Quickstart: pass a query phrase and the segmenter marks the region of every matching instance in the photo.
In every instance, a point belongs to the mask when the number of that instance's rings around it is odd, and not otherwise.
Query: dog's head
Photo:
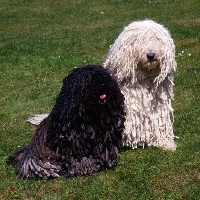
[[[90,65],[74,69],[64,80],[63,86],[59,95],[57,99],[56,104],[54,108],[55,112],[64,113],[58,116],[64,116],[69,115],[70,119],[73,114],[75,118],[75,116],[82,116],[86,113],[90,113],[92,115],[102,115],[102,113],[110,111],[114,109],[118,109],[123,113],[124,98],[121,92],[117,83],[107,71],[106,69],[100,66]]]
[[[86,101],[87,106],[98,107],[102,110],[106,105],[113,106],[120,104],[122,104],[118,102],[123,102],[123,96],[116,81],[113,78],[107,71],[107,70],[100,66],[89,66],[88,69],[88,74],[90,74],[90,81],[88,81],[87,90],[88,91]]]
[[[147,77],[151,77],[155,78],[159,76],[159,78],[161,81],[165,78],[167,74],[174,72],[176,70],[175,51],[175,46],[168,30],[161,25],[153,21],[149,20],[145,20],[143,21],[133,22],[126,27],[116,40],[115,43],[111,47],[107,59],[104,64],[104,67],[108,69],[110,73],[116,77],[119,83],[123,81],[128,79],[135,83],[139,79],[141,80]]]

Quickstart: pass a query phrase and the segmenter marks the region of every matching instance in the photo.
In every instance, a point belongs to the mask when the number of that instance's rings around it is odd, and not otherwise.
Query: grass
[[[200,199],[200,137],[199,133],[200,121],[200,78],[199,45],[200,35],[199,0],[111,0],[94,1],[82,0],[39,0],[32,1],[24,0],[20,1],[14,0],[1,0],[0,5],[1,18],[0,35],[0,180],[0,199],[40,200],[69,199],[145,199],[158,199],[173,200],[177,199],[194,200]],[[109,170],[85,177],[77,177],[68,179],[60,178],[48,181],[43,180],[37,181],[19,179],[13,167],[6,165],[6,159],[14,150],[25,145],[31,138],[34,132],[34,128],[24,122],[28,117],[36,113],[48,113],[54,104],[56,96],[59,92],[62,84],[62,79],[76,66],[81,66],[88,63],[95,64],[102,64],[106,57],[110,46],[122,30],[124,26],[135,20],[145,19],[151,18],[165,25],[170,30],[176,46],[178,69],[175,75],[175,100],[173,104],[175,112],[174,134],[181,138],[176,139],[178,147],[174,153],[155,148],[151,148],[123,151],[116,171]]]

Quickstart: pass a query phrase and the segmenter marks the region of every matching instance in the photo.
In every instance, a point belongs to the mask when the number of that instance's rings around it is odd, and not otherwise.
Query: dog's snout
[[[147,58],[149,61],[153,61],[155,57],[155,53],[151,50],[147,52]]]

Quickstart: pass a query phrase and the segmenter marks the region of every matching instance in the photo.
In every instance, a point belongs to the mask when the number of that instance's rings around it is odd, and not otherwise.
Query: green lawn
[[[0,192],[0,199],[40,200],[69,199],[97,199],[108,200],[127,199],[146,200],[153,199],[173,200],[177,199],[200,200],[200,60],[200,16],[199,11],[200,5],[199,0],[90,0],[0,0],[0,7]],[[121,32],[124,26],[128,25],[131,21],[144,19],[150,18],[168,27],[176,45],[176,52],[178,67],[175,77],[175,84],[174,88],[175,98],[173,105],[175,111],[174,134],[180,138],[176,140],[178,146],[176,152],[171,152],[152,147],[144,149],[122,151],[117,169],[114,171],[110,170],[101,172],[91,176],[66,179],[61,177],[57,179],[48,181],[42,180],[37,181],[19,179],[14,168],[5,164],[7,157],[15,150],[25,145],[31,138],[34,132],[34,127],[24,122],[28,117],[36,113],[49,113],[62,86],[62,80],[74,67],[89,64],[103,64],[110,46]]]

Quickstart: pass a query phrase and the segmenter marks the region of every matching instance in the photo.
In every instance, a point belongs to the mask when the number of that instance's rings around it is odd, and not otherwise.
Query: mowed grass
[[[82,0],[37,0],[33,1],[1,0],[0,7],[0,125],[0,199],[41,200],[46,199],[50,200],[59,199],[145,199],[161,199],[172,200],[177,199],[200,200],[200,71],[200,46],[200,29],[199,0],[193,0],[112,0],[94,1]],[[175,77],[175,99],[173,103],[175,120],[174,125],[174,134],[180,138],[175,140],[178,146],[175,152],[166,151],[151,147],[144,149],[122,151],[117,169],[104,171],[91,176],[66,179],[61,177],[57,179],[48,181],[42,180],[20,180],[14,168],[6,164],[7,157],[15,150],[23,146],[30,141],[35,129],[24,121],[34,113],[49,113],[52,108],[62,85],[62,79],[75,67],[89,64],[103,64],[110,46],[118,36],[124,27],[134,20],[139,20],[150,18],[168,27],[176,45],[176,52],[178,67]]]

